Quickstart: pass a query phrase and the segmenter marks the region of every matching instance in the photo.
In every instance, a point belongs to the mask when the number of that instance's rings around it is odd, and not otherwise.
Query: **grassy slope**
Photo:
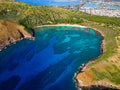
[[[73,16],[73,12],[70,11],[65,9],[54,7],[46,7],[42,6],[40,7],[36,6],[36,7],[34,6],[26,5],[22,3],[21,4],[17,3],[11,4],[13,3],[2,3],[0,6],[0,18],[3,19],[9,19],[18,20],[20,23],[28,28],[33,28],[34,26],[48,24],[66,23],[80,23],[83,21],[79,18],[81,17],[77,17],[77,18]]]
[[[48,7],[40,6],[42,7],[27,5],[23,3],[1,3],[0,8],[0,19],[9,20],[14,20],[21,24],[25,26],[26,28],[31,29],[38,25],[51,24],[67,23],[72,24],[79,24],[83,25],[88,26],[97,30],[101,32],[105,35],[105,53],[98,59],[94,63],[90,64],[86,71],[82,73],[78,74],[78,77],[76,77],[84,82],[84,84],[91,84],[89,83],[96,84],[98,80],[99,81],[111,82],[115,84],[120,84],[120,78],[118,78],[119,72],[119,59],[120,61],[118,45],[120,45],[120,40],[118,37],[120,34],[120,18],[113,18],[105,16],[101,17],[103,16],[90,15],[85,13],[83,13],[76,11],[71,11],[66,9],[55,7]],[[117,41],[119,43],[116,43],[116,39]]]

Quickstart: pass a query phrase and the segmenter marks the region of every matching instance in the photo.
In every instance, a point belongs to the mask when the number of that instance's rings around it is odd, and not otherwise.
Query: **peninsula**
[[[2,48],[7,48],[5,47],[11,44],[16,43],[16,42],[21,40],[25,38],[30,38],[28,39],[32,38],[31,39],[33,38],[31,34],[27,32],[23,26],[19,25],[14,21],[6,20],[0,20],[0,50],[4,49]]]

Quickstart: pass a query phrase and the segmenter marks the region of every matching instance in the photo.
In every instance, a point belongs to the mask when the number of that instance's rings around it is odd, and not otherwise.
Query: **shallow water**
[[[93,29],[89,29],[70,26],[58,26],[52,27],[47,26],[37,29],[35,32],[36,40],[32,41],[33,40],[23,40],[15,44],[0,52],[0,90],[78,90],[75,86],[75,82],[73,78],[75,73],[78,69],[81,64],[85,63],[94,58],[95,58],[101,54],[101,42],[103,38],[99,33],[94,31]]]

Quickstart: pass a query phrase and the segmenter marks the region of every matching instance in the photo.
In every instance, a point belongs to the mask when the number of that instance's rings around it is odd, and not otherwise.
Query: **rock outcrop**
[[[23,26],[19,25],[14,21],[6,20],[0,20],[0,50],[1,50],[7,46],[11,44],[21,40],[25,38],[29,38],[32,39],[33,38],[31,34],[30,34],[25,30]]]

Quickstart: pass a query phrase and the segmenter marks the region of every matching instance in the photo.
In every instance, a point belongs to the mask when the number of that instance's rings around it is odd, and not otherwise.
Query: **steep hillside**
[[[0,8],[0,19],[18,20],[20,23],[21,24],[27,27],[28,28],[33,28],[34,26],[48,24],[66,23],[81,23],[83,20],[79,17],[75,15],[74,16],[74,12],[66,9],[56,7],[48,6],[50,7],[44,6],[40,6],[42,7],[27,5],[23,3],[19,3],[15,2],[14,4],[9,2],[10,3],[1,3]]]
[[[15,22],[6,20],[0,20],[0,50],[1,50],[7,46],[8,45],[16,42],[17,41],[18,41],[24,38],[32,38],[32,37],[29,33],[25,31],[24,27],[19,25]]]
[[[92,15],[85,13],[73,10],[69,10],[57,7],[47,6],[33,6],[22,3],[14,2],[15,3],[11,2],[6,2],[8,3],[1,3],[0,6],[0,19],[11,20],[16,20],[20,22],[20,24],[21,24],[27,27],[28,28],[32,28],[39,25],[54,24],[64,23],[75,24],[80,24],[87,20],[89,21],[96,22],[101,24],[101,23],[108,26],[120,26],[120,18],[115,17],[101,16],[96,15]]]

